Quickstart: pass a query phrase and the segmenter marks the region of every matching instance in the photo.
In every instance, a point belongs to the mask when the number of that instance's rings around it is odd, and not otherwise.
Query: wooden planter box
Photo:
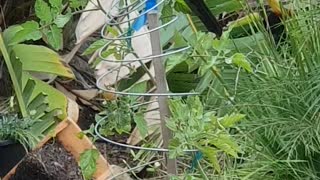
[[[86,150],[96,148],[87,136],[80,139],[77,135],[82,131],[76,123],[78,121],[79,111],[78,104],[73,101],[69,100],[68,105],[68,117],[63,121],[57,125],[55,129],[54,134],[64,147],[68,151],[73,155],[77,162],[79,162],[80,154]],[[100,155],[97,161],[97,170],[93,176],[95,180],[105,180],[109,176],[110,172],[110,167],[108,163],[102,155]],[[35,149],[41,148],[42,146],[52,138],[52,134],[49,135],[42,140]],[[14,174],[18,164],[2,179],[5,180],[9,180],[12,175]]]

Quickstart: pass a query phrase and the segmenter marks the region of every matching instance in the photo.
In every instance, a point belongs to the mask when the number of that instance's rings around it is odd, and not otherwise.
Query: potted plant
[[[47,134],[31,151],[35,151],[39,149],[45,145],[48,141],[54,137],[56,141],[59,141],[63,146],[73,157],[80,166],[84,167],[80,169],[85,176],[89,176],[94,179],[99,180],[103,180],[107,178],[110,174],[110,167],[108,163],[102,155],[96,149],[91,140],[84,134],[80,139],[79,135],[82,131],[76,123],[78,118],[79,109],[77,103],[76,103],[68,99],[67,113],[68,115],[66,119],[57,124],[50,134]],[[8,180],[15,175],[18,165],[19,167],[20,161],[11,168],[11,169],[3,178],[3,180]],[[88,157],[83,157],[87,154],[91,152],[88,151],[93,151],[96,155],[93,163],[88,161]]]
[[[29,131],[30,127],[34,124],[34,120],[28,119],[21,120],[15,115],[0,115],[0,177],[4,176],[10,169],[16,165],[31,147],[35,146],[38,140],[36,136],[33,135],[31,131]]]
[[[2,33],[0,33],[0,51],[10,76],[14,91],[14,103],[13,107],[19,107],[14,109],[15,114],[19,114],[20,119],[17,115],[0,115],[0,177],[2,177],[25,155],[26,151],[35,148],[39,142],[59,124],[59,121],[66,119],[67,115],[67,98],[61,93],[46,83],[32,76],[30,72],[35,72],[49,74],[53,74],[69,78],[74,78],[71,70],[61,64],[61,59],[59,55],[50,49],[43,46],[21,44],[24,40],[28,40],[28,34],[24,34],[28,27],[21,25],[17,25],[8,28]],[[15,36],[22,38],[17,41]],[[20,36],[22,32],[25,36]]]

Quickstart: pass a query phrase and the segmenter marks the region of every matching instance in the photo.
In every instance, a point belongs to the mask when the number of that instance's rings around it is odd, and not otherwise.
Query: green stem
[[[13,85],[16,95],[20,109],[21,113],[23,117],[27,117],[28,115],[26,108],[26,106],[23,100],[23,98],[22,91],[18,82],[18,80],[11,62],[10,57],[9,55],[3,39],[2,34],[0,31],[0,50],[4,58],[4,60],[8,69],[9,73],[10,74]]]
[[[199,169],[201,174],[203,178],[203,179],[208,180],[209,180],[209,179],[203,169],[199,161],[197,160],[198,169]]]

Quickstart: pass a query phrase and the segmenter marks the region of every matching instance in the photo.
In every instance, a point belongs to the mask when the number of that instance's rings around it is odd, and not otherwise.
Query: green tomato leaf
[[[39,30],[39,25],[37,22],[33,21],[28,21],[22,24],[21,25],[22,29],[15,34],[10,41],[10,45],[19,44],[17,43],[23,42],[27,40],[31,40],[35,41],[40,39],[42,36],[41,32]]]
[[[62,0],[49,0],[50,5],[58,11],[61,11],[62,7]]]
[[[88,1],[89,0],[69,0],[70,4],[70,7],[73,8],[78,8],[86,6],[86,5]]]
[[[46,23],[51,23],[53,19],[51,12],[51,10],[48,4],[43,0],[36,0],[35,7],[35,12],[37,17],[42,21]]]
[[[114,36],[116,37],[120,35],[119,34],[118,30],[114,27],[108,26],[107,29],[107,33],[109,33]]]
[[[79,162],[82,173],[85,179],[85,180],[89,180],[92,179],[93,174],[96,172],[97,168],[97,160],[99,156],[99,151],[95,149],[89,149],[91,150],[87,150],[82,153],[81,152],[80,158],[80,162]]]
[[[62,29],[59,28],[55,25],[51,25],[50,28],[50,30],[45,32],[47,39],[48,44],[52,46],[55,50],[59,50],[62,49],[63,44]]]
[[[147,123],[144,118],[144,114],[142,113],[137,113],[134,118],[134,120],[136,124],[137,128],[139,131],[141,135],[141,137],[145,137],[148,133],[148,127]]]
[[[105,39],[101,39],[99,40],[98,40],[93,43],[84,51],[82,55],[88,55],[93,53],[100,48],[102,48],[108,41]]]
[[[70,13],[68,13],[64,15],[61,14],[57,15],[57,16],[54,20],[54,22],[57,26],[58,28],[62,28],[64,27],[66,23],[68,23],[72,16],[72,14]]]
[[[241,53],[237,53],[233,55],[232,58],[232,63],[239,67],[243,68],[247,71],[251,73],[253,72],[253,68],[252,70],[250,63],[247,60],[245,55]]]

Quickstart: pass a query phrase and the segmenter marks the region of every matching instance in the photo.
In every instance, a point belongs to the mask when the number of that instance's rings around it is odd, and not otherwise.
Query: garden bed
[[[16,171],[14,175],[10,180],[21,180],[25,179],[42,180],[46,179],[51,180],[51,179],[72,180],[82,180],[83,178],[79,167],[75,159],[63,146],[60,142],[55,140],[51,140],[51,141],[47,143],[41,148],[34,152],[28,154],[17,167]]]

